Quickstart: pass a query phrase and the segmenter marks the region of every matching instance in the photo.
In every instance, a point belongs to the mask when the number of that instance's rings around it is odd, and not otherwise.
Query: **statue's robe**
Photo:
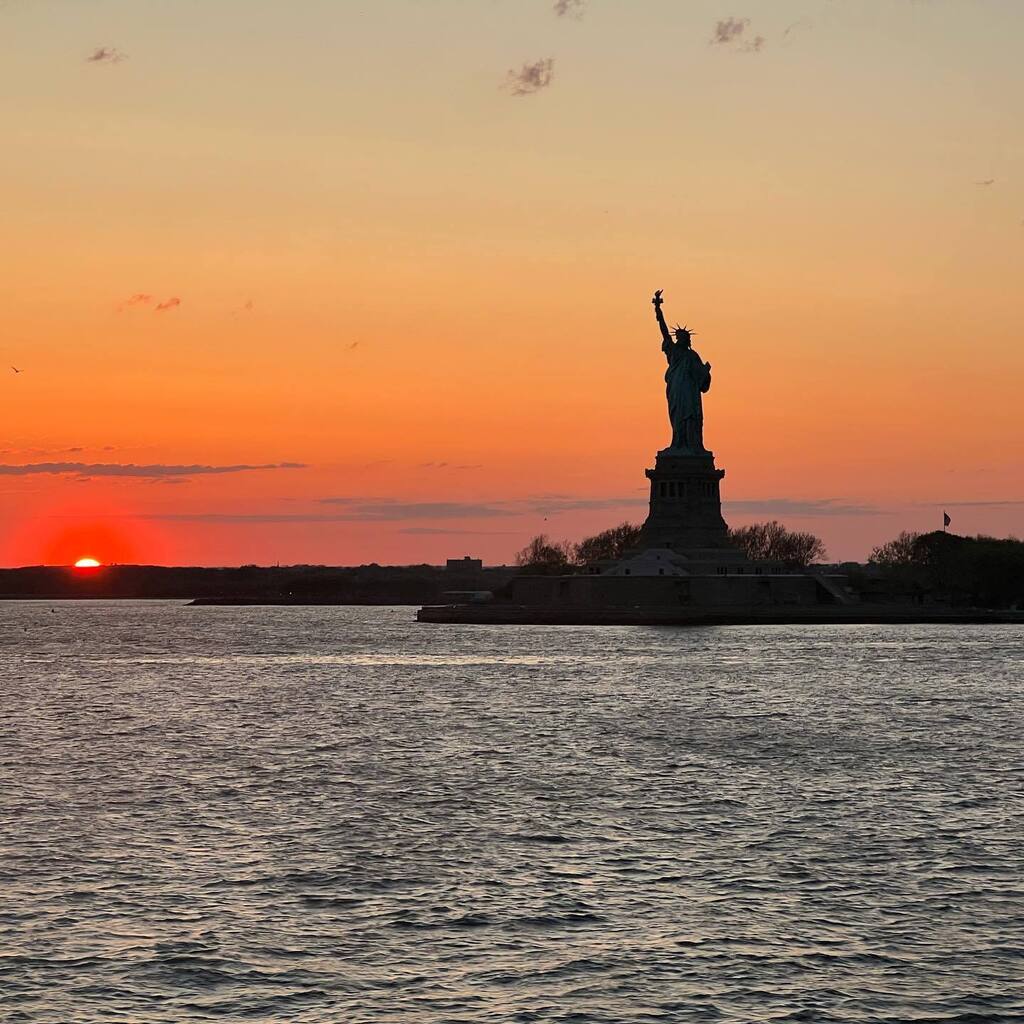
[[[663,347],[669,365],[665,375],[669,413],[673,434],[671,448],[681,450],[704,452],[702,436],[703,416],[701,395],[709,390],[711,382],[710,372],[705,363],[694,350],[677,343],[665,343]]]

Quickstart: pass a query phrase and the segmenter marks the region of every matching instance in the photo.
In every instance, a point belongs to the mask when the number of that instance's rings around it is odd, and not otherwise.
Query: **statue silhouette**
[[[671,445],[666,451],[671,454],[708,454],[703,442],[703,415],[701,395],[711,388],[711,364],[703,361],[691,346],[691,332],[685,327],[677,326],[671,333],[662,314],[662,290],[658,289],[652,301],[663,340],[662,345],[668,364],[665,376],[669,416],[672,429]]]

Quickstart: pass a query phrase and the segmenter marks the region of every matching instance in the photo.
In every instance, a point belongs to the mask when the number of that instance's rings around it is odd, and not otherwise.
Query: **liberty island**
[[[663,293],[659,288],[652,300],[667,366],[665,373],[666,401],[671,434],[668,446],[656,452],[654,467],[644,472],[650,484],[649,512],[635,547],[619,559],[590,567],[582,574],[562,576],[521,575],[510,582],[511,601],[474,606],[421,609],[420,621],[471,621],[509,612],[522,621],[624,622],[689,618],[710,610],[734,614],[742,609],[807,608],[848,602],[841,580],[790,568],[778,562],[753,561],[729,541],[729,530],[721,511],[721,484],[726,472],[716,466],[714,453],[705,446],[703,398],[711,389],[711,367],[692,347],[693,332],[683,325],[670,330],[663,314]]]
[[[840,622],[988,622],[1021,621],[1020,612],[952,608],[946,605],[915,603],[877,605],[863,602],[841,571],[752,558],[732,542],[722,511],[721,484],[726,474],[705,444],[703,400],[712,387],[711,365],[692,348],[693,332],[684,325],[670,329],[663,314],[663,290],[657,290],[652,301],[667,367],[664,376],[670,443],[656,452],[654,467],[644,470],[649,483],[649,509],[635,545],[620,557],[587,566],[580,572],[552,575],[521,573],[497,594],[463,603],[422,607],[416,616],[420,622],[463,622],[577,624]]]

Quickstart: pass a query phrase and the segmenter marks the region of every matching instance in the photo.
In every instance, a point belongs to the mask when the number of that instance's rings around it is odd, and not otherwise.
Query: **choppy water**
[[[301,1021],[305,1022],[706,1021],[1024,1021],[1024,631],[1017,627],[536,628],[416,626],[408,609],[220,609],[143,604],[0,604],[0,1019],[37,1022]]]

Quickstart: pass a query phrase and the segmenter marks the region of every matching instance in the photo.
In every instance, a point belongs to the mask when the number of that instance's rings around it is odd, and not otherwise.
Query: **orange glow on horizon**
[[[170,555],[163,530],[142,518],[136,518],[119,498],[98,491],[84,501],[80,495],[45,494],[37,503],[25,505],[22,520],[4,535],[0,550],[0,564],[15,566],[41,565],[86,568],[77,564],[84,559],[93,559],[102,567],[118,564],[158,564]]]
[[[102,564],[131,562],[135,560],[137,547],[121,527],[87,521],[62,525],[58,531],[46,538],[42,546],[44,564],[55,565],[77,564],[83,550],[94,552],[90,557]]]
[[[84,557],[79,559],[74,563],[74,567],[80,569],[86,569],[101,568],[102,563],[95,559],[90,557]]]
[[[237,3],[203,4],[200,47],[194,13],[182,5],[104,4],[129,60],[103,65],[80,59],[98,41],[85,5],[69,5],[57,33],[50,5],[0,3],[12,44],[0,70],[9,151],[1,165],[8,263],[2,278],[6,367],[0,364],[0,566],[71,565],[86,552],[103,564],[434,564],[469,553],[505,563],[538,532],[574,541],[645,512],[646,469],[669,439],[660,338],[649,300],[664,287],[666,317],[693,327],[697,352],[714,366],[703,434],[725,476],[725,518],[732,526],[775,518],[822,537],[834,559],[861,558],[903,530],[929,530],[950,507],[958,533],[1021,534],[1024,494],[1017,394],[1024,372],[1020,187],[1024,148],[1010,144],[1024,115],[1024,69],[1015,43],[1024,31],[1024,4],[822,4],[809,32],[803,0],[754,5],[750,30],[764,38],[763,52],[712,44],[715,4],[595,4],[582,23],[551,17],[551,4],[341,4],[312,0],[298,24],[287,5],[255,2],[244,34],[237,33]],[[528,97],[504,89],[506,68],[543,53],[558,60],[551,85]]]

